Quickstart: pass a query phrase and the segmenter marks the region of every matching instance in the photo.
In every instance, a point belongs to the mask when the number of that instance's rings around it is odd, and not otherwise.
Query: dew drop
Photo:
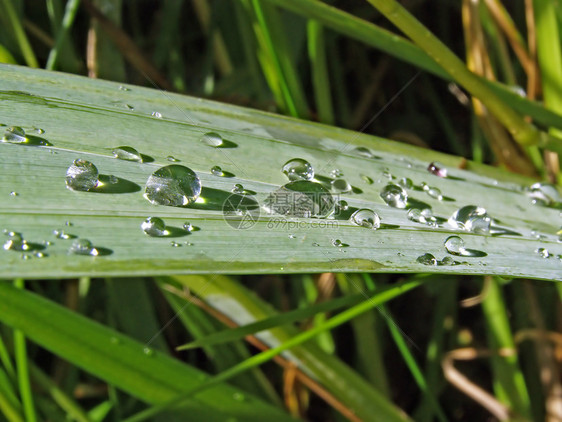
[[[67,240],[73,238],[73,236],[67,233],[62,229],[57,229],[53,230],[53,232],[54,236],[58,239]]]
[[[172,162],[179,162],[182,160],[180,160],[175,157],[171,155],[168,155],[166,158],[167,161]]]
[[[340,248],[349,246],[349,245],[344,243],[339,239],[332,239],[331,244],[336,247],[340,247]]]
[[[429,187],[426,191],[427,194],[431,197],[438,200],[443,200],[443,196],[440,189],[439,189],[435,187]]]
[[[405,190],[401,187],[397,185],[393,184],[387,184],[383,189],[380,194],[381,198],[385,201],[386,204],[392,207],[399,208],[405,208],[407,203],[408,196]]]
[[[365,184],[372,185],[373,183],[373,179],[366,175],[362,174],[361,173],[361,178]]]
[[[439,163],[435,162],[431,162],[433,163],[430,163],[427,169],[429,172],[439,177],[443,178],[447,177],[447,170],[444,166]]]
[[[21,257],[22,260],[30,260],[32,257],[32,255],[25,253],[26,254],[22,254]]]
[[[375,230],[380,227],[380,217],[374,211],[369,209],[364,208],[356,211],[351,215],[350,220],[353,223],[359,226]]]
[[[45,133],[45,130],[41,128],[34,128],[35,133],[39,134],[40,135],[41,135]]]
[[[118,88],[119,90],[124,91],[130,91],[130,88],[128,88],[122,85],[121,84]]]
[[[231,191],[232,193],[239,194],[244,194],[245,190],[242,184],[235,184]]]
[[[435,266],[437,265],[437,261],[435,257],[435,256],[430,253],[426,253],[418,257],[416,261],[421,264],[431,266]]]
[[[492,221],[492,219],[484,208],[472,205],[470,205],[457,209],[448,220],[448,224],[452,227],[458,229],[476,233],[487,234],[490,232],[490,228]]]
[[[397,182],[399,186],[405,189],[412,189],[413,187],[413,183],[411,179],[406,177],[399,179],[398,182]]]
[[[368,148],[364,147],[357,147],[353,150],[357,153],[357,155],[368,158],[374,158],[375,156]]]
[[[69,249],[69,253],[80,255],[85,255],[98,256],[99,252],[92,244],[88,239],[75,239]]]
[[[166,229],[165,222],[161,218],[155,217],[150,217],[141,223],[141,228],[144,232],[146,234],[152,237],[160,237],[165,236],[169,233]]]
[[[413,208],[408,211],[407,216],[408,219],[414,222],[425,224],[427,223],[427,218],[423,215],[422,210],[415,208]]]
[[[342,177],[344,175],[342,171],[339,169],[334,169],[330,172],[330,176],[333,178],[335,178]]]
[[[187,205],[195,201],[199,196],[201,192],[201,183],[199,177],[190,168],[180,165],[170,165],[161,168],[154,172],[148,179],[146,184],[144,197],[153,204],[157,205],[178,206]]]
[[[98,179],[99,175],[98,170],[94,164],[88,161],[80,159],[76,159],[71,166],[67,169],[66,178],[65,180],[67,188],[76,191],[88,191],[96,187],[100,181]]]
[[[182,244],[175,241],[171,241],[170,244],[173,247],[182,247]]]
[[[545,183],[536,183],[525,189],[525,192],[529,198],[530,197],[533,203],[544,206],[556,206],[562,202],[562,197],[555,186],[551,184]]]
[[[12,197],[15,197],[19,195],[17,192],[13,191],[8,194]]]
[[[213,166],[211,169],[211,173],[216,176],[220,177],[224,176],[224,172],[223,172],[221,167],[219,166]]]
[[[543,258],[550,258],[551,256],[550,252],[545,248],[539,248],[534,251],[538,254]]]
[[[438,263],[438,265],[447,266],[457,265],[453,258],[446,256]]]
[[[321,184],[310,181],[300,180],[291,182],[272,192],[265,200],[264,207],[270,214],[278,214],[297,217],[314,218],[324,218],[332,214],[335,209],[335,202],[330,192]]]
[[[341,200],[336,202],[335,209],[336,213],[340,213],[343,211],[347,211],[349,207],[348,203],[344,200]]]
[[[288,237],[290,239],[294,239],[297,237],[293,234],[289,234]]]
[[[317,247],[321,246],[320,245],[319,243],[315,242],[314,243],[313,241],[312,246]]]
[[[191,223],[187,222],[185,222],[182,227],[187,232],[191,233],[194,229],[194,228]]]
[[[306,180],[310,180],[314,178],[315,173],[313,168],[311,164],[307,161],[299,158],[295,158],[288,161],[284,164],[282,168],[282,172],[287,176],[290,181]]]
[[[450,236],[445,240],[444,244],[445,248],[450,254],[457,255],[466,255],[467,253],[464,244],[464,240],[458,236]]]
[[[331,181],[331,187],[334,192],[339,193],[346,193],[351,191],[352,187],[345,179],[341,178],[338,178]]]
[[[21,251],[26,251],[30,249],[29,244],[23,238],[21,233],[10,231],[5,234],[8,236],[8,241],[7,239],[3,246],[4,250]]]
[[[42,252],[38,251],[39,252],[35,252],[34,255],[37,258],[44,258],[48,256],[48,255]]]
[[[144,347],[143,349],[143,353],[147,356],[149,356],[149,357],[154,355],[154,350],[148,347]]]
[[[208,146],[216,148],[222,146],[224,142],[222,136],[217,133],[213,132],[209,132],[209,133],[204,134],[200,140],[202,143]]]
[[[160,112],[156,111],[155,111],[151,113],[151,116],[156,118],[160,119],[162,118],[162,114]]]
[[[121,146],[113,149],[112,152],[114,158],[142,163],[143,161],[142,156],[135,148],[128,146]]]
[[[382,173],[383,177],[388,178],[386,179],[392,180],[394,177],[391,173],[389,169],[387,168],[385,168]]]
[[[22,127],[16,126],[11,126],[6,129],[2,141],[12,143],[18,144],[27,143],[28,140],[25,134],[25,132]]]

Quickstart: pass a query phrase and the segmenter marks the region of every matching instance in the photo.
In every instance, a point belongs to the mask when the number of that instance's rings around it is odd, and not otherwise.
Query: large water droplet
[[[76,159],[70,167],[68,168],[65,179],[67,188],[77,191],[88,191],[96,187],[100,181],[98,179],[99,175],[98,170],[94,164],[88,161],[80,159]]]
[[[457,255],[466,255],[467,253],[464,244],[464,240],[458,236],[450,236],[445,240],[444,245],[446,249],[450,254]]]
[[[430,163],[427,169],[429,172],[439,177],[447,177],[447,170],[444,166],[439,163],[435,162],[431,162],[433,163]]]
[[[30,246],[23,238],[21,233],[10,231],[5,233],[8,237],[8,241],[7,239],[3,246],[4,250],[21,251],[26,251],[30,250]]]
[[[469,205],[461,208],[455,211],[448,221],[448,224],[452,227],[458,229],[476,233],[489,234],[492,219],[484,208],[472,205]]]
[[[375,156],[368,148],[364,147],[357,147],[353,150],[357,153],[357,155],[368,158],[374,158]]]
[[[551,184],[545,183],[536,183],[525,189],[526,194],[532,199],[533,203],[545,206],[555,206],[562,203],[562,197],[555,186]]]
[[[187,205],[195,201],[199,196],[201,192],[201,183],[199,177],[190,168],[180,165],[170,165],[161,168],[154,172],[148,179],[146,184],[144,197],[153,204],[158,205],[178,206]]]
[[[75,239],[69,249],[69,253],[80,255],[85,255],[98,256],[99,252],[88,239]]]
[[[321,184],[309,181],[294,181],[283,186],[270,194],[266,200],[264,206],[268,212],[278,214],[299,217],[305,217],[324,218],[332,214],[335,208],[335,202],[330,192]]]
[[[3,137],[1,141],[12,143],[27,143],[27,138],[25,132],[22,127],[16,126],[12,126],[7,128]]]
[[[141,229],[148,235],[152,237],[157,237],[166,236],[168,233],[164,222],[161,218],[155,217],[148,217],[141,225]]]
[[[363,208],[356,211],[350,216],[350,221],[355,224],[367,228],[377,230],[380,226],[380,218],[377,213],[370,209]]]
[[[299,158],[295,158],[288,161],[284,164],[282,168],[282,172],[288,177],[290,181],[306,180],[310,180],[314,178],[314,170],[311,164],[307,161]]]
[[[397,208],[405,208],[407,204],[407,200],[408,196],[405,190],[401,187],[397,185],[393,184],[387,184],[383,189],[380,194],[381,198],[385,201],[387,205]]]
[[[335,208],[336,213],[340,213],[343,211],[347,211],[349,207],[348,203],[344,200],[339,200],[341,201],[337,201]]]
[[[200,141],[204,144],[208,146],[216,148],[222,146],[224,142],[223,138],[217,133],[213,132],[209,132],[209,133],[204,134]]]
[[[331,181],[331,187],[334,192],[339,193],[346,193],[351,191],[352,187],[345,179],[341,178],[338,178]]]
[[[128,146],[121,146],[112,150],[112,155],[113,153],[114,158],[130,161],[143,162],[142,156],[135,148]]]
[[[437,260],[434,255],[430,253],[426,253],[418,257],[416,261],[421,264],[431,266],[436,266],[437,264]]]

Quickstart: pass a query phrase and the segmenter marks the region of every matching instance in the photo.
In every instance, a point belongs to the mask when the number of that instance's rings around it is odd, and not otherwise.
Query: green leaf
[[[55,73],[5,65],[0,68],[0,107],[4,124],[22,126],[36,141],[42,138],[54,145],[46,148],[0,142],[0,184],[2,229],[21,232],[28,243],[40,248],[44,240],[54,243],[40,251],[49,256],[37,259],[32,253],[0,250],[0,269],[4,277],[38,278],[110,275],[138,275],[202,273],[250,273],[348,271],[394,272],[434,272],[464,274],[491,274],[560,280],[562,245],[558,243],[559,209],[534,206],[520,187],[533,181],[493,168],[468,162],[471,172],[457,169],[463,159],[350,131],[261,112],[139,87],[124,90],[114,83]],[[224,220],[222,210],[236,182],[253,191],[256,204],[264,204],[270,194],[288,181],[279,169],[288,160],[296,157],[306,159],[314,166],[318,180],[330,183],[330,171],[340,169],[355,191],[336,196],[348,202],[350,209],[332,219],[287,218],[261,210],[261,216],[248,229],[236,229],[242,221]],[[409,207],[431,207],[434,215],[446,221],[460,206],[477,205],[486,208],[498,226],[507,229],[501,236],[456,231],[444,225],[436,229],[407,219],[407,210],[389,207],[380,197],[380,190],[390,181],[382,175],[390,173],[395,180],[408,176],[417,187],[409,190]],[[154,206],[141,195],[148,177],[157,169],[170,163],[166,157],[172,155],[198,174],[203,184],[201,198],[189,207]],[[88,192],[76,192],[65,188],[65,172],[77,157],[94,162],[107,186]],[[458,265],[427,266],[416,261],[418,257],[428,252],[440,260],[448,255],[443,242],[453,233],[462,236],[467,247],[479,254],[454,258]],[[52,231],[58,228],[90,241],[105,254],[96,257],[68,254],[72,240],[55,239]],[[356,208],[371,208],[379,214],[383,225],[376,231],[354,225],[347,217]],[[178,237],[148,237],[139,227],[148,216],[160,216]],[[112,158],[112,149],[121,145],[130,145],[154,161],[139,163]],[[210,148],[199,140],[210,131],[219,133],[231,148]],[[441,178],[427,172],[427,165],[436,159],[448,168],[450,178]],[[446,200],[436,200],[418,187],[424,182],[441,190]],[[209,169],[217,164],[234,177],[217,177]],[[354,149],[358,146],[369,147],[374,158],[365,158]],[[189,234],[180,229],[186,220],[200,229]],[[547,247],[552,257],[545,259],[534,250]],[[110,174],[120,178],[115,188],[107,184]],[[336,238],[349,247],[333,247]],[[38,134],[33,128],[42,128],[46,133]],[[152,117],[153,111],[161,114],[162,118]],[[177,242],[181,247],[171,247],[170,242]]]

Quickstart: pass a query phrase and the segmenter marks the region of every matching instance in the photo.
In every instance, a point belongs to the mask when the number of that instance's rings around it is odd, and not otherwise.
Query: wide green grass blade
[[[463,274],[493,274],[560,280],[562,245],[558,241],[559,209],[534,206],[520,189],[533,181],[476,163],[467,164],[474,172],[455,169],[462,159],[350,131],[139,87],[122,90],[116,83],[5,65],[0,68],[1,124],[20,126],[36,136],[35,127],[46,131],[40,136],[53,144],[50,148],[0,143],[0,184],[2,228],[19,232],[31,243],[54,242],[43,251],[48,257],[23,259],[20,251],[0,250],[0,269],[4,277],[44,278],[105,275],[146,275],[151,274],[313,272],[330,271],[414,272],[424,271]],[[279,169],[287,160],[297,157],[310,161],[324,181],[336,167],[356,189],[354,193],[340,195],[352,208],[373,208],[380,216],[384,227],[375,231],[353,225],[345,215],[329,220],[299,218],[287,219],[262,213],[254,226],[245,230],[235,229],[223,220],[222,207],[235,182],[255,192],[256,201],[262,205],[269,194],[288,181]],[[498,224],[520,234],[497,236],[455,231],[445,227],[436,229],[408,220],[406,210],[386,206],[379,193],[388,182],[387,169],[395,180],[407,176],[418,186],[423,182],[440,189],[449,200],[437,201],[420,189],[409,189],[411,206],[431,206],[435,215],[446,220],[457,208],[471,204],[485,207]],[[190,207],[154,206],[142,197],[144,183],[154,170],[169,164],[170,154],[198,173],[203,183],[202,200]],[[76,157],[92,161],[104,176],[114,175],[125,180],[125,193],[76,192],[65,189],[65,171]],[[454,266],[425,266],[416,261],[421,254],[432,253],[438,260],[448,255],[442,244],[451,233],[461,234],[468,248],[484,252],[488,256],[461,257]],[[143,233],[139,225],[149,216],[163,217],[168,225],[180,229],[186,220],[201,229],[181,238],[150,238]],[[94,257],[67,254],[71,241],[54,238],[53,230],[62,228],[78,237],[90,239],[97,248],[106,248],[107,255]],[[153,158],[155,162],[135,163],[112,158],[112,148],[126,144]],[[211,131],[219,133],[236,148],[213,149],[198,141],[203,134]],[[426,167],[435,159],[447,166],[451,177],[441,178],[428,173]],[[214,177],[209,170],[217,164],[236,177]],[[355,146],[369,146],[376,158],[365,158],[355,151]],[[547,247],[552,257],[545,260],[534,250]],[[331,244],[337,238],[350,247],[338,248]],[[170,247],[172,239],[183,247]],[[153,111],[162,114],[162,118],[152,117]],[[364,176],[375,181],[367,185]]]
[[[5,324],[20,330],[31,340],[53,353],[124,391],[150,404],[162,403],[196,386],[208,378],[206,374],[183,363],[155,350],[147,351],[144,345],[124,335],[31,293],[14,288],[8,282],[0,282],[0,319]],[[198,395],[197,399],[187,403],[183,411],[195,420],[216,421],[223,421],[231,416],[246,421],[286,421],[291,419],[279,410],[247,395],[245,400],[235,399],[240,390],[221,384],[211,391]]]

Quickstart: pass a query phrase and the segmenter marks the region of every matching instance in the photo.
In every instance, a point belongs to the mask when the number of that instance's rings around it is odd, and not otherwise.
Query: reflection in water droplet
[[[362,174],[361,173],[361,177],[363,181],[364,182],[369,185],[373,184],[373,180],[369,176]]]
[[[188,205],[196,200],[199,196],[201,192],[201,183],[199,177],[190,168],[180,165],[170,165],[161,168],[154,172],[149,178],[146,184],[144,197],[153,204],[158,205],[179,206]]]
[[[430,163],[427,169],[429,172],[439,177],[443,178],[447,177],[447,169],[439,163],[435,162],[431,162],[433,163]]]
[[[314,178],[314,170],[311,164],[307,161],[299,158],[295,158],[288,161],[284,164],[282,168],[282,172],[287,176],[290,181],[305,180],[310,180]]]
[[[531,198],[533,203],[544,206],[556,206],[562,202],[562,197],[555,186],[551,184],[545,183],[536,183],[525,189],[525,193]]]
[[[216,176],[220,177],[224,176],[224,172],[223,172],[221,167],[219,166],[213,166],[211,169],[211,173]]]
[[[69,249],[69,253],[80,255],[86,255],[97,256],[100,252],[95,248],[94,248],[91,242],[87,239],[75,239]]]
[[[73,238],[73,236],[67,233],[62,229],[56,229],[52,231],[54,232],[53,233],[57,239],[67,240]]]
[[[16,143],[18,144],[27,142],[27,138],[24,129],[18,126],[9,126],[6,130],[4,135],[1,141],[12,143]]]
[[[490,228],[492,221],[492,219],[484,208],[472,205],[469,205],[461,208],[455,211],[448,221],[448,224],[452,227],[458,229],[476,233],[487,234],[490,232]]]
[[[76,191],[87,191],[97,186],[99,182],[98,178],[99,176],[98,170],[94,164],[88,161],[80,159],[76,159],[71,166],[67,169],[66,178],[65,180],[67,188]]]
[[[166,229],[165,222],[161,218],[155,217],[149,217],[141,224],[141,228],[144,232],[146,234],[152,237],[158,237],[165,236],[170,233]]]
[[[435,266],[437,265],[437,261],[435,257],[435,256],[430,253],[426,253],[418,257],[416,261],[421,264],[431,266]]]
[[[352,187],[346,180],[342,178],[338,178],[331,181],[331,187],[334,192],[339,193],[346,193],[351,191]]]
[[[114,158],[130,161],[143,162],[142,156],[137,150],[132,147],[128,146],[121,146],[113,149],[112,152]]]
[[[369,209],[364,208],[356,211],[352,214],[350,218],[351,222],[355,224],[366,228],[375,230],[380,227],[380,217],[374,211]]]
[[[222,137],[217,133],[213,132],[209,132],[209,133],[204,134],[200,141],[204,144],[208,146],[217,148],[218,147],[222,146],[224,141]]]
[[[30,249],[29,245],[23,238],[21,233],[10,231],[5,233],[8,237],[8,240],[4,243],[3,247],[5,250],[20,251],[26,251]]]
[[[160,119],[162,118],[162,114],[160,112],[156,111],[155,111],[153,112],[152,112],[151,116],[156,118]]]
[[[543,258],[550,258],[551,256],[550,252],[545,248],[539,248],[534,251],[538,254]]]
[[[429,187],[426,191],[429,196],[435,199],[439,200],[443,200],[443,196],[440,190],[441,189],[439,189],[435,187]]]
[[[407,203],[408,196],[405,190],[401,187],[397,185],[393,184],[387,184],[383,189],[380,194],[381,198],[385,201],[387,205],[397,208],[405,208]]]
[[[172,162],[179,162],[182,161],[178,159],[171,155],[168,155],[166,158],[167,161]]]
[[[405,189],[412,189],[413,187],[413,183],[411,179],[406,177],[403,177],[397,182],[399,186]]]
[[[466,255],[467,253],[465,248],[463,239],[458,236],[450,236],[445,240],[444,245],[446,249],[450,254],[457,255]]]
[[[335,207],[335,202],[330,192],[321,184],[309,181],[294,181],[285,185],[271,193],[265,200],[264,207],[270,214],[277,214],[300,217],[324,218],[334,213]]]

